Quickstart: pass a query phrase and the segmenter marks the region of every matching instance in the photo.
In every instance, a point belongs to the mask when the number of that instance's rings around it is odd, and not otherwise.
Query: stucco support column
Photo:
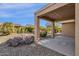
[[[79,3],[75,3],[75,55],[79,56]]]
[[[55,30],[54,32],[55,28],[55,22],[53,20],[52,24],[51,35],[52,38],[56,37],[55,36]]]
[[[39,29],[40,23],[40,19],[37,17],[35,17],[35,40],[34,40],[36,44],[37,44],[40,38],[40,27]]]

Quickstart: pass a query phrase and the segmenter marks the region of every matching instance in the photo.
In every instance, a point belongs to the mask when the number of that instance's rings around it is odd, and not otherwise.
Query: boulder
[[[12,46],[15,47],[19,45],[19,42],[23,39],[20,37],[15,37],[11,39],[11,37],[7,42],[8,46]]]
[[[28,44],[26,45],[31,44],[34,42],[34,37],[32,36],[26,36],[25,39],[25,44]]]
[[[13,38],[9,38],[11,39],[7,40],[5,44],[8,46],[11,46],[11,43]]]
[[[32,44],[34,41],[34,37],[32,36],[27,36],[23,37],[17,37],[11,38],[6,42],[8,46],[16,47],[20,45],[25,45]]]

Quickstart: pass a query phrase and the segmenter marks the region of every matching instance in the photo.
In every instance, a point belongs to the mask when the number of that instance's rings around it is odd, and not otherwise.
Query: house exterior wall
[[[75,3],[75,16],[74,14],[75,18],[75,22],[67,23],[63,23],[62,30],[63,35],[65,35],[75,37],[75,55],[78,56],[79,56],[79,3]],[[37,17],[38,16],[44,15],[51,11],[61,7],[65,5],[66,4],[62,4],[58,5],[60,4],[55,4],[55,5],[48,7],[36,13]],[[66,16],[68,17],[67,14]],[[70,18],[72,19],[71,16]],[[64,12],[63,14],[65,14]],[[70,8],[70,10],[71,10],[71,9]],[[60,15],[60,14],[59,13],[59,15]]]
[[[79,3],[76,3],[75,6],[75,55],[78,56],[79,56]]]
[[[67,23],[62,23],[62,35],[73,37],[75,37],[75,22],[71,22]]]

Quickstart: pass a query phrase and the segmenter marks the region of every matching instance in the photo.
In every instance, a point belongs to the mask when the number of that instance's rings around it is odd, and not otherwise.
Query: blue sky
[[[45,5],[47,4],[41,3],[34,3],[36,4],[30,3],[0,3],[0,23],[7,22],[12,22],[18,24],[24,25],[29,24],[34,24],[34,13],[38,10]],[[42,20],[41,19],[40,23],[42,26],[46,25],[46,21]]]

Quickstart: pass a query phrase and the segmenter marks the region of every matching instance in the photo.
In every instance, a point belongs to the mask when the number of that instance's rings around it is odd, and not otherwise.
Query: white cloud
[[[30,12],[22,11],[17,13],[13,13],[3,12],[1,10],[0,14],[0,18],[4,17],[5,18],[12,18],[10,17],[15,18],[24,18],[29,17],[33,17],[34,13],[31,11],[32,12],[28,11]]]
[[[12,17],[13,15],[8,13],[2,12],[0,12],[0,17],[7,17],[5,18],[9,17]]]
[[[34,5],[32,4],[0,4],[0,9],[4,9],[1,11],[0,12],[0,17],[7,17],[5,18],[13,17],[17,17],[15,18],[22,17],[26,17],[24,16],[29,17],[28,14],[29,12],[31,17],[31,12],[32,14],[35,9],[25,10],[27,9],[22,10],[18,9],[19,11],[14,12],[16,13],[10,13],[6,11],[6,8],[14,9],[16,10],[17,8],[28,7],[32,7]],[[9,10],[10,9],[8,9],[8,10]]]
[[[28,8],[34,6],[34,4],[21,3],[1,3],[0,5],[0,9],[5,9],[6,8],[10,9],[19,8],[24,8],[24,7]]]
[[[0,17],[9,17],[7,18],[12,17],[18,18],[29,17],[33,17],[34,14],[37,9],[39,9],[39,7],[34,8],[32,7],[35,7],[37,4],[29,3],[0,3]],[[9,12],[9,11],[13,11],[14,12]],[[40,5],[41,5],[42,4],[40,4]],[[8,11],[7,12],[7,10],[8,10]],[[38,4],[38,5],[39,5],[39,4]]]

